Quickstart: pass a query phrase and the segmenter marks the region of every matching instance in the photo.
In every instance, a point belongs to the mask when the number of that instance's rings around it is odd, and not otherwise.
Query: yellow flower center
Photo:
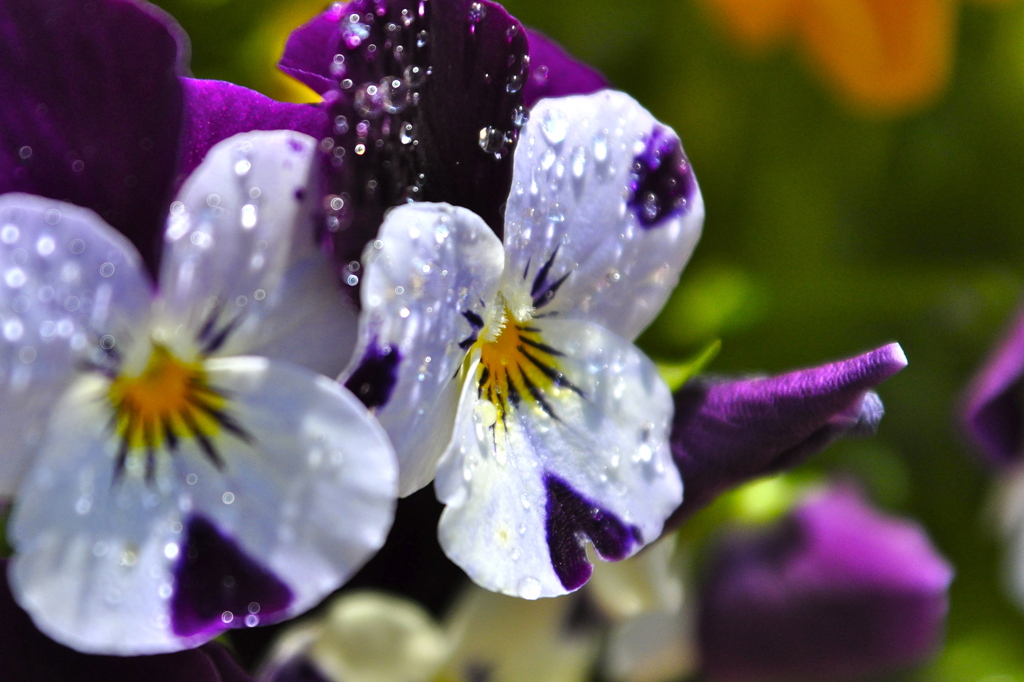
[[[539,329],[528,322],[518,322],[507,308],[492,334],[483,334],[478,342],[481,354],[477,373],[478,397],[490,401],[496,409],[496,422],[503,425],[510,409],[519,407],[523,401],[551,417],[558,419],[549,398],[556,397],[563,388],[579,393],[558,367],[558,359],[565,354],[543,342]]]
[[[137,376],[120,375],[111,382],[108,396],[115,413],[115,430],[121,442],[118,460],[118,474],[129,456],[145,456],[146,478],[153,478],[155,463],[155,453],[162,449],[176,451],[180,440],[193,438],[210,460],[219,468],[223,464],[211,440],[224,428],[247,440],[247,436],[225,411],[227,399],[210,386],[201,361],[182,361],[161,344],[155,344],[145,367]]]

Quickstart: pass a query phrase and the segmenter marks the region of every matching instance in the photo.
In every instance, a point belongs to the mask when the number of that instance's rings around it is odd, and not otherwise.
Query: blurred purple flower
[[[952,568],[934,549],[922,528],[911,522],[886,516],[872,509],[853,488],[833,487],[805,501],[777,526],[766,532],[731,535],[706,567],[707,578],[700,591],[699,641],[704,671],[711,680],[842,680],[881,673],[920,662],[936,650],[943,635]]]
[[[278,103],[252,91],[227,83],[182,78],[186,73],[187,37],[170,17],[150,4],[129,0],[46,0],[8,0],[0,4],[0,92],[5,93],[0,109],[0,194],[17,191],[48,197],[91,209],[133,241],[152,270],[158,264],[163,225],[177,183],[192,171],[213,144],[242,131],[288,128],[321,137],[327,119],[315,106]]]
[[[497,3],[486,0],[357,0],[336,4],[291,34],[279,67],[322,95],[333,128],[322,146],[330,153],[334,170],[326,241],[347,281],[355,284],[363,245],[375,236],[386,209],[411,200],[445,202],[473,210],[501,237],[504,205],[511,186],[513,149],[532,105],[542,97],[591,93],[607,84],[599,73],[575,61],[545,37],[526,30]]]
[[[964,420],[969,433],[991,464],[1006,465],[1019,461],[1024,450],[1024,372],[1024,314],[1021,314],[975,378],[968,392],[964,412]]]
[[[65,682],[72,680],[79,682],[193,682],[251,682],[251,678],[234,662],[225,648],[217,643],[206,644],[197,649],[171,654],[126,658],[122,657],[85,655],[56,643],[37,630],[26,612],[15,603],[6,579],[7,560],[0,559],[0,668],[6,681]]]
[[[845,434],[873,433],[884,412],[880,399],[870,390],[905,367],[908,361],[899,345],[894,343],[853,358],[773,377],[732,380],[699,379],[689,382],[675,394],[675,414],[671,439],[673,456],[685,483],[684,502],[666,526],[678,525],[723,492],[744,482],[795,467]]]

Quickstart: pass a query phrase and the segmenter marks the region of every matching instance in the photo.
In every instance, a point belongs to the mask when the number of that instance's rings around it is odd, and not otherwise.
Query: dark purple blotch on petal
[[[359,259],[363,246],[376,234],[386,208],[416,200],[446,202],[468,208],[482,217],[500,236],[503,226],[503,205],[511,185],[512,164],[511,151],[525,118],[522,114],[523,89],[529,68],[525,31],[499,4],[484,0],[357,0],[336,5],[291,34],[280,67],[322,94],[331,129],[322,144],[332,160],[331,191],[325,244],[343,275]]]
[[[745,533],[735,532],[722,541],[705,567],[704,581],[699,591],[699,640],[704,676],[714,681],[814,680],[864,679],[917,663],[937,650],[943,635],[952,569],[932,546],[923,530],[916,524],[875,512],[853,489],[837,486],[807,500],[774,528]]]
[[[130,657],[87,655],[56,643],[38,630],[27,613],[16,604],[6,579],[8,561],[0,558],[0,673],[3,680],[13,682],[67,682],[71,681],[126,682],[253,682],[222,645],[209,643],[196,649],[170,654]]]
[[[974,380],[968,393],[964,410],[964,420],[968,431],[991,464],[1003,466],[1018,461],[1024,453],[1024,314],[1021,314]]]
[[[684,502],[665,525],[672,529],[723,492],[742,483],[794,467],[845,434],[872,433],[883,415],[881,401],[870,390],[902,369],[908,364],[899,344],[890,344],[861,356],[774,377],[733,380],[697,379],[688,383],[674,395],[675,413],[670,438],[673,457],[685,484]]]
[[[183,107],[182,88],[178,79],[181,45],[186,39],[170,18],[151,5],[130,0],[6,0],[0,4],[0,146],[0,193],[15,191],[36,194],[90,208],[133,241],[154,273],[158,260],[163,227],[172,194]]]
[[[570,591],[578,589],[588,581],[593,569],[586,556],[584,540],[588,539],[592,542],[599,556],[607,560],[620,560],[630,556],[636,547],[643,544],[643,539],[639,528],[622,522],[617,516],[582,496],[565,481],[549,472],[543,476],[547,494],[545,530],[547,542],[554,570],[563,586]]]
[[[257,92],[226,82],[183,78],[185,112],[178,175],[179,183],[200,164],[213,145],[236,134],[256,130],[294,130],[319,139],[329,132],[327,113],[315,105],[277,102]]]
[[[344,385],[368,408],[380,407],[387,403],[397,382],[397,372],[401,357],[399,351],[389,346],[381,346],[375,337],[368,345],[358,366]]]
[[[686,212],[696,190],[696,183],[689,161],[684,152],[679,138],[670,130],[657,124],[645,142],[645,149],[634,159],[630,176],[630,197],[627,203],[637,216],[641,225],[646,228],[656,227],[668,219]]]
[[[530,63],[530,74],[524,90],[524,105],[530,109],[541,98],[589,94],[608,87],[608,82],[600,72],[576,60],[554,41],[534,29],[527,29]]]
[[[177,635],[184,637],[217,632],[230,628],[276,621],[293,601],[292,592],[278,577],[247,554],[230,538],[201,516],[194,516],[187,522],[187,539],[174,572],[174,593],[171,599],[171,626]]]

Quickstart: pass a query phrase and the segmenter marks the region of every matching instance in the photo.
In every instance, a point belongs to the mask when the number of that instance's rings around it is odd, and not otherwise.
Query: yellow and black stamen
[[[539,328],[515,322],[507,322],[492,341],[483,341],[480,346],[481,354],[477,378],[478,398],[489,400],[497,410],[496,429],[498,421],[507,429],[507,419],[511,409],[517,409],[526,404],[560,422],[553,400],[561,390],[568,390],[583,398],[583,392],[565,376],[557,364],[565,354],[542,341]],[[512,315],[506,310],[505,317],[509,321]]]
[[[210,385],[201,360],[183,361],[161,344],[154,344],[147,366],[135,376],[120,374],[111,381],[108,398],[114,412],[109,428],[119,440],[114,476],[115,481],[122,477],[131,457],[143,458],[146,481],[151,482],[155,477],[158,454],[163,451],[176,455],[182,440],[192,439],[215,468],[223,469],[224,463],[215,443],[215,437],[223,431],[247,443],[252,443],[252,437],[228,412],[229,395]]]

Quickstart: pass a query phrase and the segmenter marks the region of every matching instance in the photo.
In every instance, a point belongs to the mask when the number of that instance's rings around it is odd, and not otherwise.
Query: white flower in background
[[[0,434],[5,452],[0,467],[0,492],[16,499],[8,533],[16,552],[9,570],[13,593],[43,632],[82,651],[124,654],[152,653],[193,647],[226,629],[279,621],[307,610],[345,581],[383,542],[393,518],[398,466],[384,431],[346,389],[314,371],[335,372],[348,360],[353,316],[315,244],[316,143],[292,131],[238,135],[216,146],[186,183],[171,208],[158,287],[154,290],[132,245],[89,210],[32,195],[8,194],[0,197]]]
[[[351,682],[523,682],[584,682],[589,679],[599,650],[598,631],[589,625],[580,631],[571,627],[572,611],[580,605],[578,597],[530,602],[492,593],[468,584],[442,623],[438,623],[415,601],[379,592],[354,592],[337,597],[324,617],[289,629],[274,648],[259,677],[262,682]]]
[[[678,138],[627,95],[606,91],[592,95],[546,100],[536,104],[518,142],[502,243],[477,215],[445,204],[414,204],[392,209],[365,256],[359,348],[343,379],[376,413],[393,440],[400,461],[401,493],[406,496],[435,479],[438,498],[447,505],[438,530],[445,552],[479,584],[489,589],[530,599],[567,593],[586,583],[592,569],[584,551],[587,538],[604,559],[622,560],[659,536],[666,517],[681,504],[682,486],[667,444],[673,402],[653,363],[631,343],[661,309],[698,239],[703,218],[703,200]]]

